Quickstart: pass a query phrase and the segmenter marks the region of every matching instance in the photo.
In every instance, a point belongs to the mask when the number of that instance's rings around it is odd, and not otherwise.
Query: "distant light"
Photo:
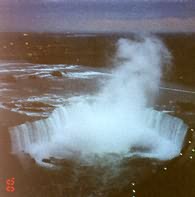
[[[194,129],[192,128],[189,130],[194,131]]]
[[[29,35],[26,33],[24,33],[23,36],[26,37]]]
[[[167,169],[167,167],[162,168],[166,171]]]
[[[193,147],[192,152],[195,152],[195,149]]]
[[[184,154],[180,153],[180,157],[181,156]]]
[[[173,101],[171,100],[169,100],[169,104],[173,104]]]
[[[135,186],[135,183],[133,182],[130,184],[133,186]]]
[[[13,46],[15,44],[12,42],[10,42],[10,46]]]
[[[28,46],[29,44],[29,42],[25,42],[25,45]]]
[[[26,54],[30,57],[32,57],[34,55],[31,53]]]
[[[188,158],[193,159],[193,157],[191,156]]]
[[[8,47],[4,45],[3,48],[6,49]]]
[[[187,142],[190,144],[193,142],[189,141]]]
[[[134,190],[131,191],[134,193],[136,193],[136,191]]]

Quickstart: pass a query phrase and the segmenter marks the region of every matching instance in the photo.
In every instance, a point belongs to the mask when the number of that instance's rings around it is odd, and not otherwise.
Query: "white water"
[[[118,48],[116,58],[119,65],[113,70],[112,77],[105,84],[101,84],[100,92],[92,97],[79,97],[78,101],[56,109],[49,118],[31,123],[27,123],[14,128],[10,129],[14,154],[23,151],[30,154],[39,164],[43,158],[55,157],[58,158],[65,158],[79,153],[84,159],[87,156],[95,154],[103,155],[109,153],[115,153],[127,156],[137,155],[156,158],[164,160],[173,158],[180,153],[187,128],[183,121],[162,112],[158,112],[152,109],[151,104],[159,90],[163,64],[167,64],[170,57],[169,53],[163,44],[157,38],[146,38],[141,41],[132,41],[124,39],[120,39],[118,43]]]

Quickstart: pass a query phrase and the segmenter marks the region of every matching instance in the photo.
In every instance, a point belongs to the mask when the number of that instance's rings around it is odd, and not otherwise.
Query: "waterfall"
[[[103,84],[101,84],[100,91],[94,96],[90,98],[83,96],[76,102],[58,108],[46,119],[24,124],[10,129],[12,144],[12,151],[17,154],[23,151],[30,154],[39,163],[45,158],[53,157],[58,158],[67,158],[75,154],[79,154],[83,158],[95,154],[104,155],[108,153],[114,153],[127,156],[137,155],[143,157],[157,158],[162,160],[171,159],[179,154],[183,144],[187,127],[180,119],[169,115],[165,113],[154,110],[151,104],[158,92],[162,74],[163,66],[169,62],[170,58],[170,53],[160,40],[152,37],[148,37],[136,41],[124,39],[120,39],[117,44],[117,50],[116,57],[117,67],[113,69],[111,78]]]

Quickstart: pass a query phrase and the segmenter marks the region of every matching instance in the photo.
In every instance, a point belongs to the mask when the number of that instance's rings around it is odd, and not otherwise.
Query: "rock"
[[[39,78],[35,75],[31,75],[27,78],[32,79],[36,79]]]
[[[54,71],[50,74],[53,76],[58,77],[63,77],[63,74],[59,71]]]
[[[42,162],[47,163],[51,163],[50,159],[42,159]]]
[[[40,108],[47,108],[45,107],[49,108],[53,108],[53,106],[49,104],[42,102],[36,101],[34,102],[27,102],[22,104],[23,107],[27,107]]]

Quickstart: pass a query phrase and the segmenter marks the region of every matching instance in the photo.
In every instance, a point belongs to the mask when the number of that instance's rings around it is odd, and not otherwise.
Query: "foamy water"
[[[118,49],[116,55],[117,63],[115,68],[113,69],[111,77],[99,85],[99,90],[94,96],[81,96],[69,101],[68,105],[64,105],[56,109],[47,119],[21,125],[11,129],[10,130],[13,146],[12,151],[18,154],[23,151],[30,154],[38,163],[42,163],[42,159],[51,157],[60,158],[67,158],[76,154],[87,160],[88,156],[97,154],[101,156],[110,153],[114,153],[130,157],[136,155],[143,157],[157,158],[163,160],[170,159],[178,155],[182,147],[187,127],[180,119],[173,117],[162,112],[155,111],[152,106],[153,102],[158,94],[163,67],[170,59],[170,55],[168,51],[161,41],[155,38],[145,38],[141,41],[133,41],[125,39],[120,39],[117,44]],[[87,73],[88,77],[92,74]],[[93,71],[92,75],[96,74]]]

